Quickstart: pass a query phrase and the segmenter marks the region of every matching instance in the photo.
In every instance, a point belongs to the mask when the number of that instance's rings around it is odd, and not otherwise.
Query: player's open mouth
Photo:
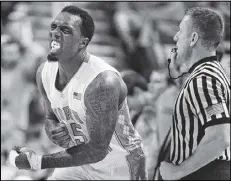
[[[59,48],[60,50],[60,43],[56,41],[52,41],[51,43],[51,47],[50,51],[51,53],[55,53]]]

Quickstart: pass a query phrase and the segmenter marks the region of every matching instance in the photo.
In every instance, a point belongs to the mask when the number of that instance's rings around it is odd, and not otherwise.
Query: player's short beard
[[[58,60],[58,58],[53,55],[49,53],[47,57],[48,61],[51,62],[57,62]]]

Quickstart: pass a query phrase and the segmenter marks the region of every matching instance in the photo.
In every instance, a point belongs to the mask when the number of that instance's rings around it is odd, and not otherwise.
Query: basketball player
[[[53,142],[65,149],[61,152],[40,156],[30,149],[17,147],[12,150],[10,154],[11,163],[19,169],[29,169],[36,170],[50,168],[55,168],[53,175],[47,179],[53,180],[56,179],[62,180],[67,179],[75,180],[106,179],[123,180],[136,179],[146,180],[145,161],[145,157],[139,135],[134,129],[130,120],[126,97],[127,93],[127,88],[120,75],[115,69],[106,63],[100,58],[90,54],[85,50],[94,33],[94,23],[91,16],[85,11],[75,6],[66,6],[51,24],[50,36],[51,40],[50,44],[51,46],[47,61],[37,70],[37,81],[38,87],[44,99],[45,104],[46,116],[45,128],[48,136]]]

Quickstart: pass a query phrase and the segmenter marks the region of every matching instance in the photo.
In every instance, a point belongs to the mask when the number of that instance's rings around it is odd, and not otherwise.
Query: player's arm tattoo
[[[68,149],[64,151],[48,155],[44,155],[42,161],[42,168],[50,168],[78,166],[86,164],[95,163],[105,158],[108,153],[108,147],[115,129],[117,119],[118,115],[118,108],[120,96],[121,86],[121,81],[117,74],[113,72],[109,71],[105,71],[97,76],[89,86],[87,87],[84,98],[84,102],[86,107],[86,123],[90,138],[90,140],[88,143],[76,146]]]
[[[52,142],[56,144],[56,142],[51,138],[50,129],[54,126],[56,126],[59,122],[57,118],[53,112],[52,107],[51,109],[51,104],[47,97],[47,95],[43,86],[42,82],[42,78],[41,76],[44,65],[44,64],[45,63],[41,64],[37,70],[36,75],[36,80],[37,86],[41,96],[42,96],[44,107],[46,117],[45,120],[45,130],[47,135]]]

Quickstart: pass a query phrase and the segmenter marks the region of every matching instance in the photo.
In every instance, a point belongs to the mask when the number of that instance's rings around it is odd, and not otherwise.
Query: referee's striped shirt
[[[190,75],[185,82],[180,91],[176,100],[172,120],[171,139],[170,160],[173,164],[178,165],[190,156],[196,150],[198,145],[204,134],[207,127],[212,126],[218,124],[226,124],[230,127],[230,82],[226,75],[224,70],[220,63],[216,60],[216,56],[204,58],[194,64],[189,70]],[[230,146],[216,159],[223,160],[230,160]]]

